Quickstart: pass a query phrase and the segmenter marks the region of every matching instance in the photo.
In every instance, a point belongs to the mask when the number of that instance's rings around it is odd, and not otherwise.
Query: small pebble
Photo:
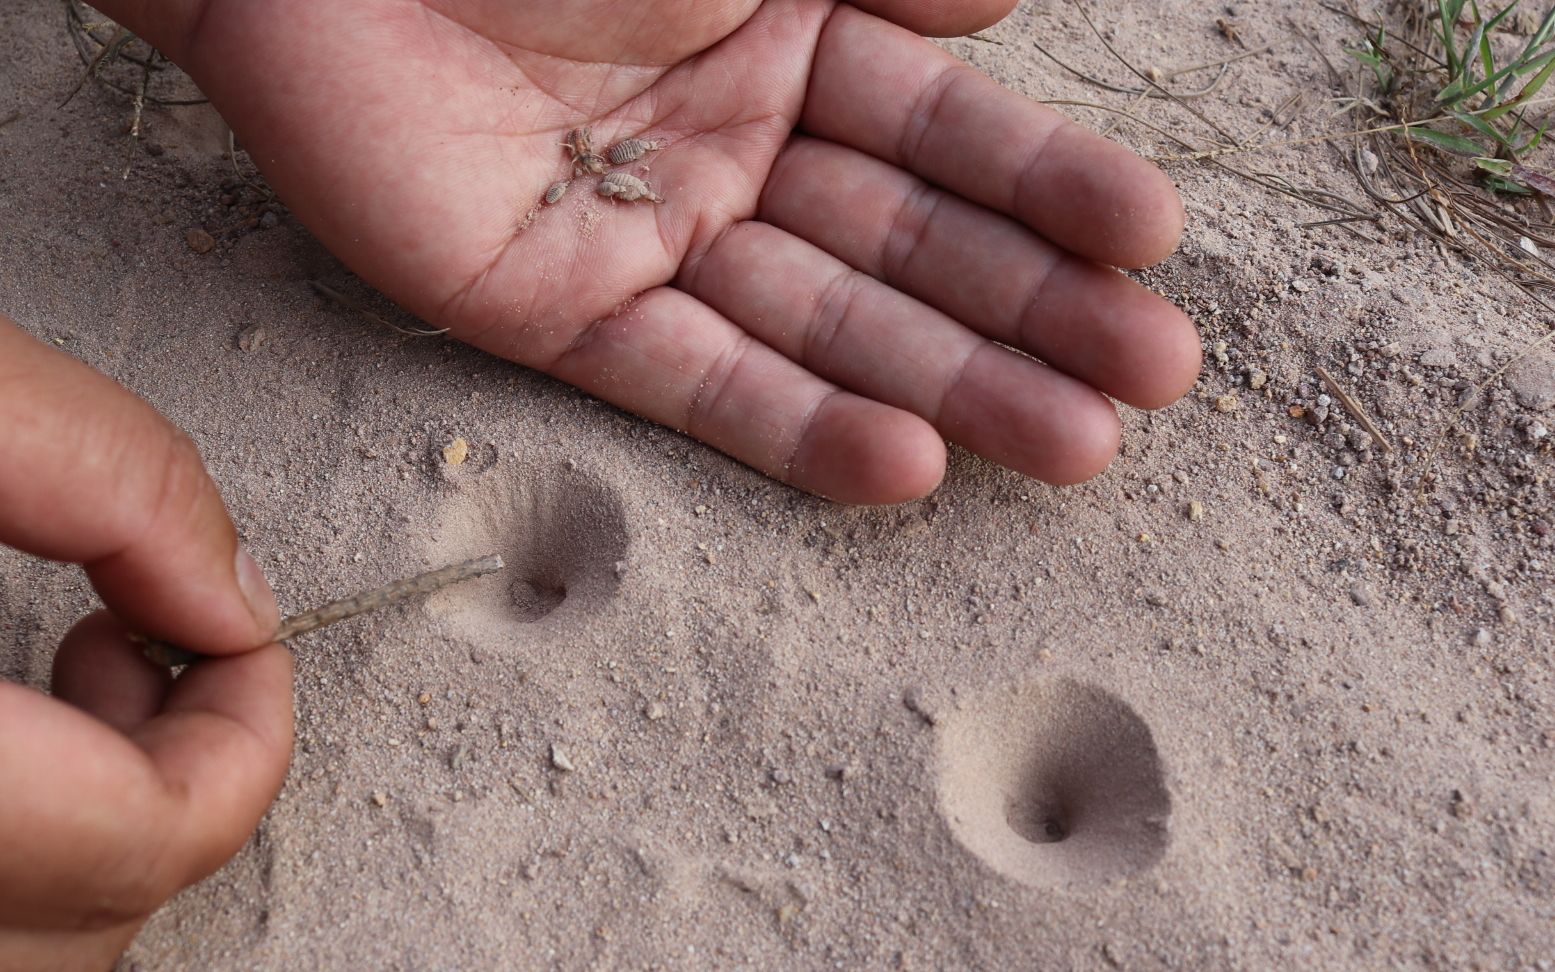
[[[374,792],[371,797],[373,803],[379,807],[383,807],[388,803],[388,798],[386,794],[382,792]]]
[[[645,717],[651,721],[658,721],[663,719],[667,713],[664,708],[659,702],[651,702],[646,707],[644,711]]]
[[[1230,413],[1236,411],[1239,405],[1239,399],[1233,394],[1229,394],[1220,395],[1215,401],[1215,406],[1216,410],[1222,413]]]
[[[1204,506],[1199,500],[1189,501],[1187,515],[1189,520],[1195,522],[1201,521],[1204,516]]]
[[[186,243],[192,251],[198,254],[205,254],[210,252],[215,248],[216,242],[209,232],[197,227],[186,231],[185,235]]]
[[[268,341],[269,335],[265,328],[255,325],[244,329],[239,333],[237,341],[239,349],[247,353],[251,353],[258,350]]]
[[[553,766],[557,769],[564,772],[573,772],[576,768],[570,759],[557,743],[552,743],[550,749],[550,759]]]
[[[465,462],[469,453],[469,443],[462,437],[458,437],[442,449],[443,458],[448,465],[457,466]]]

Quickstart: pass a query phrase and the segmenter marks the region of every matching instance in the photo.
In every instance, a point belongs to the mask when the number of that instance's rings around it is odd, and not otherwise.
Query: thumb
[[[220,654],[252,649],[269,641],[279,623],[275,600],[259,569],[241,547],[216,487],[206,473],[194,443],[138,398],[76,360],[33,340],[0,316],[0,541],[40,556],[82,564],[107,606],[131,628],[203,653]]]
[[[200,25],[211,7],[216,6],[218,0],[98,0],[93,6],[157,48],[175,61],[181,61],[195,41]]]
[[[910,30],[927,36],[950,37],[964,36],[990,26],[1000,21],[1014,9],[1016,0],[851,0],[852,5]]]

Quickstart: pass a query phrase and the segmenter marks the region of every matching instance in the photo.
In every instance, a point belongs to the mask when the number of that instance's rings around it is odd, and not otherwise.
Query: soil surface
[[[121,964],[125,969],[850,968],[1548,968],[1555,951],[1555,510],[1555,355],[1532,354],[1456,414],[1468,392],[1551,326],[1525,297],[1393,216],[1358,226],[1306,226],[1332,215],[1201,162],[1168,163],[1190,213],[1181,253],[1142,278],[1186,307],[1202,328],[1207,366],[1191,397],[1156,415],[1125,410],[1124,453],[1105,476],[1078,488],[1050,489],[957,451],[944,487],[923,502],[879,510],[842,508],[778,485],[694,442],[463,345],[397,334],[313,293],[315,278],[406,327],[414,322],[355,280],[275,202],[235,177],[222,121],[209,107],[148,109],[139,147],[129,144],[129,100],[92,83],[61,108],[82,69],[54,3],[0,6],[0,144],[0,309],[145,397],[193,435],[287,611],[416,571],[495,550],[512,565],[505,573],[297,641],[298,747],[288,784],[252,842],[227,868],[156,914]],[[1302,138],[1347,126],[1317,47],[1344,73],[1355,26],[1316,3],[1102,0],[1088,7],[1120,54],[1163,73],[1256,50],[1193,106],[1238,137]],[[949,49],[1031,97],[1106,103],[1198,140],[1206,124],[1173,105],[1097,88],[1039,52],[1122,88],[1138,86],[1065,2],[1046,0]],[[56,639],[95,601],[79,571],[0,550],[0,676],[44,686]],[[1342,141],[1239,157],[1237,165],[1362,201]],[[1151,156],[1180,147],[1117,114],[1062,109]],[[1369,413],[1392,452],[1378,446],[1316,375],[1322,367]],[[1214,71],[1172,82],[1198,89]]]

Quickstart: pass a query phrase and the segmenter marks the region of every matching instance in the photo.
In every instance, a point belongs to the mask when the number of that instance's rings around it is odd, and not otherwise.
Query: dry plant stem
[[[1199,121],[1208,127],[1227,142],[1237,144],[1237,139],[1180,97],[1169,91],[1146,73],[1138,69],[1120,54],[1106,38],[1079,0],[1071,0],[1071,5],[1079,14],[1098,41],[1111,56],[1147,85],[1149,90],[1159,92],[1161,96],[1177,104]]]
[[[355,311],[374,323],[408,336],[417,337],[436,337],[445,335],[448,329],[405,328],[386,320],[372,311],[359,301],[340,292],[317,280],[308,280],[309,286],[322,297]]]
[[[1150,160],[1157,163],[1175,161],[1204,161],[1231,155],[1247,154],[1271,149],[1296,147],[1326,143],[1357,136],[1391,132],[1405,132],[1412,128],[1421,128],[1435,122],[1450,120],[1452,116],[1439,115],[1413,122],[1394,123],[1386,125],[1252,145],[1237,145],[1179,155],[1151,156]],[[1555,103],[1555,96],[1529,100],[1528,105]],[[1491,108],[1465,112],[1461,114],[1478,115],[1495,109]]]
[[[1234,176],[1274,192],[1291,197],[1315,207],[1357,219],[1373,219],[1371,215],[1360,212],[1353,203],[1343,197],[1322,190],[1304,190],[1294,186],[1282,177],[1269,174],[1251,173],[1235,168],[1212,155],[1204,160]],[[1093,102],[1065,99],[1043,99],[1040,103],[1052,106],[1066,106],[1086,108],[1120,115],[1141,126],[1185,148],[1196,149],[1195,145],[1182,137],[1125,110]],[[1334,201],[1345,204],[1335,206]]]
[[[115,56],[132,37],[124,27],[118,27],[112,36],[91,59],[81,77],[61,103],[60,107],[67,105],[93,76],[97,75],[105,61],[111,56]]]
[[[156,53],[154,50],[143,67],[139,85],[132,100],[133,114],[129,135],[130,139],[125,168],[120,179],[128,180],[134,161],[134,153],[142,136],[144,113],[149,85]]]
[[[118,25],[111,22],[99,23],[88,23],[82,20],[76,0],[63,0],[67,15],[67,29],[73,45],[87,70],[66,102],[90,79],[120,93],[133,96],[134,90],[101,75],[102,59],[110,53],[109,49],[118,35]],[[209,104],[207,98],[167,99],[147,95],[147,103],[164,107],[176,107]],[[145,67],[150,58],[139,57],[125,50],[122,43],[120,49],[112,53],[112,57]],[[94,33],[97,29],[112,26],[117,32],[105,41]],[[95,54],[88,48],[88,44],[96,45],[97,50]],[[135,38],[126,35],[125,43]]]
[[[1329,372],[1321,367],[1316,367],[1316,373],[1349,414],[1360,424],[1383,451],[1390,454],[1394,452],[1393,448],[1358,402],[1344,390]]]
[[[492,555],[438,569],[329,603],[316,609],[289,617],[282,621],[271,641],[281,643],[339,621],[389,606],[409,598],[430,593],[445,587],[499,571],[505,566],[500,556]],[[155,664],[165,667],[176,667],[190,664],[204,657],[161,641],[138,638],[143,643],[145,656]]]
[[[1272,48],[1268,47],[1242,53],[1223,60],[1180,68],[1161,74],[1161,80],[1173,80],[1184,75],[1214,68],[1220,69],[1212,83],[1196,91],[1167,93],[1147,88],[1143,89],[1129,88],[1108,83],[1085,73],[1063,61],[1034,41],[1033,46],[1060,67],[1082,80],[1097,87],[1116,93],[1129,95],[1140,99],[1151,98],[1195,98],[1207,95],[1218,89],[1225,77],[1231,64],[1242,60],[1269,52]]]

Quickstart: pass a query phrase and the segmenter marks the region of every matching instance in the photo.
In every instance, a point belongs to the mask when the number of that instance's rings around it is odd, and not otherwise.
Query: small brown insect
[[[590,151],[586,151],[575,155],[573,162],[573,170],[574,176],[580,176],[586,173],[598,175],[603,174],[606,168],[606,159]]]
[[[650,186],[642,180],[625,172],[614,172],[602,179],[597,187],[598,194],[605,197],[630,202],[640,200],[646,200],[657,203],[662,202],[663,198],[653,192]]]
[[[608,157],[611,164],[619,166],[634,162],[650,152],[656,151],[662,147],[662,142],[655,140],[647,140],[636,138],[630,138],[617,143],[608,150]]]
[[[583,127],[568,131],[561,145],[569,154],[574,159],[581,155],[593,154],[591,128]]]
[[[1218,18],[1215,22],[1216,27],[1226,40],[1245,48],[1246,46],[1240,35],[1238,22],[1223,18]]]
[[[562,180],[552,184],[546,191],[543,197],[544,204],[549,205],[553,205],[558,202],[564,197],[570,186],[571,180]]]

